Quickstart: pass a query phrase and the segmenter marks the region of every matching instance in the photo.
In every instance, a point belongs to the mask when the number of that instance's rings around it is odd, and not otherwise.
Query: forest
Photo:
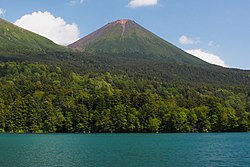
[[[179,83],[179,84],[154,80],[149,80],[137,77],[136,78],[122,74],[113,74],[106,72],[88,72],[80,74],[74,72],[68,69],[63,69],[54,65],[47,65],[35,63],[28,63],[6,62],[0,64],[0,132],[13,133],[114,133],[169,132],[230,132],[239,131],[243,132],[250,131],[250,91],[249,87],[237,86],[220,86],[198,83]]]

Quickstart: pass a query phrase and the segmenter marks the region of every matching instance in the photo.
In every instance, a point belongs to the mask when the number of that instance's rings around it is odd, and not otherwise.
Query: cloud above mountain
[[[188,53],[201,59],[209,63],[214,64],[225,67],[227,67],[227,66],[223,60],[218,56],[214,54],[206,52],[200,49],[196,49],[192,50],[184,50]]]
[[[6,12],[6,10],[2,8],[0,8],[0,16],[4,16],[4,15]]]
[[[79,31],[78,27],[75,23],[69,24],[60,17],[56,17],[54,16],[49,12],[44,12],[38,11],[40,12],[33,12],[32,14],[28,14],[23,16],[14,23],[16,25],[23,28],[31,31],[48,38],[49,39],[58,44],[65,45],[67,45],[79,39],[80,32]]]
[[[83,4],[84,0],[69,0],[69,4],[70,6],[74,6],[78,4]]]
[[[200,38],[199,37],[193,38],[189,37],[185,35],[182,35],[179,39],[179,43],[182,44],[186,45],[191,44],[196,44],[200,43]]]
[[[154,6],[158,4],[159,2],[159,0],[131,0],[128,6],[132,8],[135,8],[149,6]]]

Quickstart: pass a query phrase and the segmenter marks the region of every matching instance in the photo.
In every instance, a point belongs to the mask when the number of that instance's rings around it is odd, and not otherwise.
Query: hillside
[[[192,83],[200,83],[220,85],[247,85],[250,81],[250,71],[246,71],[226,68],[210,64],[199,59],[187,53],[159,37],[152,33],[135,22],[130,20],[117,20],[106,25],[68,46],[79,52],[75,59],[79,59],[77,65],[86,70],[108,71],[110,72],[127,74],[134,77],[140,77],[152,80],[153,79],[179,83],[187,82]]]
[[[0,30],[0,61],[27,61],[31,63],[35,62],[56,65],[83,74],[95,71],[95,72],[102,73],[108,72],[116,74],[124,74],[132,77],[153,80],[166,81],[174,83],[184,83],[186,82],[194,84],[200,83],[205,84],[235,86],[241,85],[246,87],[250,81],[250,71],[231,69],[221,67],[207,63],[185,52],[157,36],[131,20],[120,20],[112,22],[69,46],[77,51],[75,53],[70,49],[55,44],[51,41],[34,33],[27,31],[1,19]]]
[[[15,25],[4,20],[0,18],[0,56],[17,56],[36,53],[34,54],[43,54],[57,52],[63,52],[69,49],[65,48],[67,47],[60,46],[54,43],[50,40],[46,38],[16,26]]]
[[[141,58],[151,60],[166,61],[171,62],[191,64],[208,64],[203,61],[195,57],[190,55],[154,34],[141,26],[135,22],[131,20],[117,20],[108,24],[92,33],[68,46],[79,51],[88,52],[94,54],[115,54],[126,57],[137,58]]]
[[[93,72],[83,75],[55,66],[50,66],[39,64],[15,63],[0,63],[0,132],[35,133],[53,133],[58,132],[69,133],[76,132],[80,133],[89,132],[97,133],[149,132],[217,132],[240,131],[250,131],[250,91],[245,87],[219,87],[208,85],[173,84],[166,82],[162,82],[129,77],[125,75],[116,75],[108,73],[103,73],[99,74]]]
[[[110,23],[99,30],[71,45],[76,51],[57,45],[45,38],[17,27],[1,19],[0,30],[1,43],[0,60],[0,132],[35,133],[74,132],[207,132],[250,131],[250,71],[225,68],[207,63],[188,54],[153,34],[132,21],[128,20],[121,20]]]

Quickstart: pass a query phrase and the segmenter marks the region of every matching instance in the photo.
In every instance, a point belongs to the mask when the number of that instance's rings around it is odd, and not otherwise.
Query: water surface
[[[250,133],[209,133],[207,134],[4,134],[0,135],[0,166],[3,167],[131,167],[173,167],[184,166],[182,167],[215,166],[249,166],[250,162]]]

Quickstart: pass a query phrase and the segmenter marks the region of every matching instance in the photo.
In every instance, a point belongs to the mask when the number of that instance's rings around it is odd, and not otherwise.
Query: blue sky
[[[233,67],[245,69],[250,69],[250,20],[250,0],[151,0],[0,0],[0,17],[25,28],[46,36],[56,42],[65,45],[88,34],[89,33],[112,21],[119,19],[132,19],[157,35],[190,53],[195,54],[208,61],[214,61],[213,63],[229,67]]]

